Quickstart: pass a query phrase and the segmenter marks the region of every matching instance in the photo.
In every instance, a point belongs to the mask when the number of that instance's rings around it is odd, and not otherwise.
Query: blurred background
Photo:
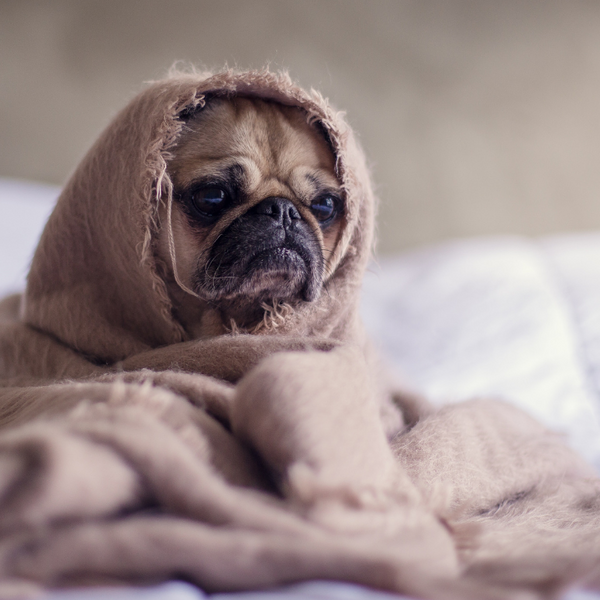
[[[380,251],[386,253],[453,237],[503,233],[535,235],[564,231],[600,228],[600,2],[577,0],[0,0],[0,176],[62,184],[109,119],[149,80],[162,77],[176,60],[213,69],[230,66],[287,68],[302,85],[317,87],[339,108],[345,109],[369,156],[380,199]]]

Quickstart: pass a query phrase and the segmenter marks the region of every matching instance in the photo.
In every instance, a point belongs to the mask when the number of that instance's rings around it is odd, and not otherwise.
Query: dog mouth
[[[310,254],[304,249],[288,244],[250,250],[240,248],[235,257],[212,257],[210,262],[214,267],[206,271],[204,279],[200,283],[203,294],[210,299],[218,300],[251,299],[259,302],[269,300],[287,300],[298,297],[310,302],[315,296],[314,270]]]
[[[259,251],[249,259],[247,267],[255,269],[259,269],[270,270],[278,267],[289,268],[289,266],[301,264],[305,265],[304,259],[296,249],[285,246],[279,246]]]
[[[274,248],[276,249],[261,252],[248,263],[247,270],[248,274],[237,295],[242,295],[250,297],[284,299],[297,296],[305,285],[308,275],[308,271],[302,257],[295,251],[288,248]]]

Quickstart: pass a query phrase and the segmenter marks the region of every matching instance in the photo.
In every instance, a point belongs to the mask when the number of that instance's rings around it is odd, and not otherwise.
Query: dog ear
[[[213,93],[208,93],[201,96],[198,103],[194,105],[187,106],[177,113],[177,118],[183,122],[187,122],[194,118],[199,112],[203,111],[213,98],[218,97],[218,95]]]
[[[335,157],[336,155],[335,148],[330,134],[328,130],[323,123],[319,120],[309,121],[318,133],[320,135],[324,138],[330,150]]]
[[[199,105],[192,107],[187,107],[185,108],[177,114],[177,118],[185,123],[186,123],[196,116],[200,111],[204,109],[204,104]]]

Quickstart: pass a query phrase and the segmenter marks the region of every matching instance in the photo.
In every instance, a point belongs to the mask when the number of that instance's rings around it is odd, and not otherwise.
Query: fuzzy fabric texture
[[[333,111],[318,93],[300,90],[284,73],[227,71],[217,74],[178,74],[150,85],[119,114],[83,160],[62,193],[34,256],[25,294],[4,299],[0,307],[0,595],[26,594],[40,587],[112,582],[146,583],[180,576],[208,590],[256,589],[312,578],[344,580],[424,598],[547,598],[574,584],[599,585],[600,479],[554,435],[513,407],[480,399],[434,411],[425,402],[391,390],[371,350],[358,317],[359,290],[373,242],[375,201],[363,155],[342,115]],[[154,245],[160,227],[159,207],[172,203],[172,186],[166,167],[188,113],[202,108],[207,94],[261,98],[304,109],[308,121],[319,123],[333,150],[345,203],[344,220],[320,298],[291,310],[266,312],[262,328],[191,340],[177,319],[155,260]]]

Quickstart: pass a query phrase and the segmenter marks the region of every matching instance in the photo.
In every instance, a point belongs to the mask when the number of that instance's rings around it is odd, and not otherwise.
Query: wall
[[[320,88],[336,105],[347,110],[349,120],[358,130],[369,155],[382,202],[380,223],[381,251],[388,252],[455,236],[507,233],[538,235],[551,232],[600,227],[600,2],[576,0],[145,0],[17,0],[0,2],[0,175],[62,183],[88,147],[114,114],[145,80],[161,77],[176,59],[216,68],[224,64],[258,68],[266,63],[287,68],[301,84]]]

